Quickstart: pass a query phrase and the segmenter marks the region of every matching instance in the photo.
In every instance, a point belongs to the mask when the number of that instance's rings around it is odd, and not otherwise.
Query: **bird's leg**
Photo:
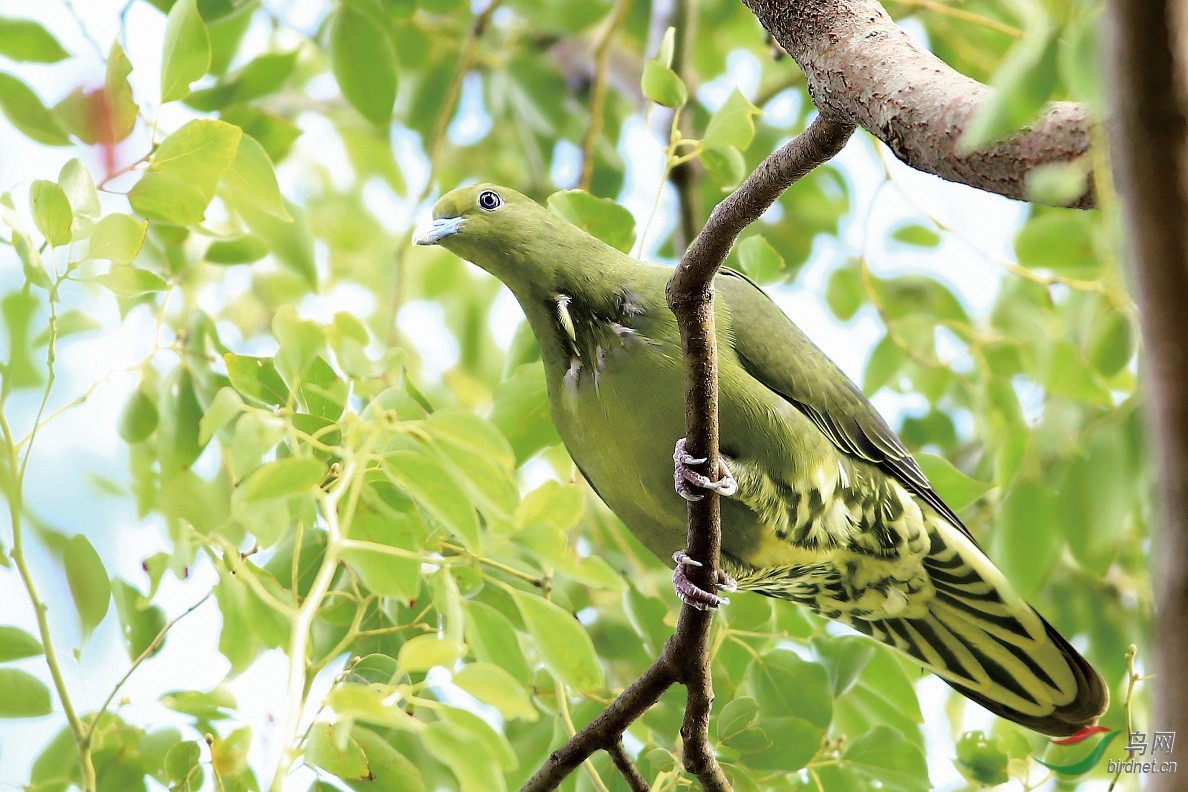
[[[676,442],[674,457],[674,479],[676,492],[689,501],[699,501],[704,497],[704,493],[698,492],[695,488],[712,490],[725,497],[733,496],[738,490],[737,482],[731,474],[724,459],[720,459],[722,478],[715,482],[705,476],[690,469],[690,465],[704,464],[707,459],[693,457],[687,453],[685,437]]]
[[[701,563],[689,557],[685,551],[681,550],[672,555],[676,565],[673,575],[674,591],[682,602],[700,610],[712,610],[729,603],[729,599],[703,589],[689,581],[683,569],[687,566],[701,567]],[[729,593],[737,590],[737,582],[723,570],[719,569],[716,589]]]

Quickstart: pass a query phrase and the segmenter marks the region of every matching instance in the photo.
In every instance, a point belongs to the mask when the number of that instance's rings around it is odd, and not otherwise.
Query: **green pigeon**
[[[727,473],[714,483],[689,468],[702,462],[684,451],[683,359],[679,331],[664,294],[672,269],[638,261],[563,220],[515,190],[487,183],[451,191],[435,205],[432,223],[416,231],[416,244],[441,246],[498,277],[516,297],[540,346],[553,420],[573,461],[602,500],[654,554],[675,560],[674,587],[683,602],[710,609],[727,601],[690,584],[682,569],[698,562],[685,556],[686,498],[696,499],[707,486],[722,494],[722,586],[794,601],[904,653],[992,712],[1049,736],[1067,736],[1095,723],[1108,707],[1108,691],[1099,673],[1013,589],[951,508],[944,503],[897,436],[859,390],[759,287],[737,272],[723,270],[715,281],[722,463]]]

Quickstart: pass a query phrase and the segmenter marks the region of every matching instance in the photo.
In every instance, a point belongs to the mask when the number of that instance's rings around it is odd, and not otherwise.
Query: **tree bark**
[[[1184,42],[1178,38],[1182,9],[1170,0],[1111,0],[1109,18],[1111,111],[1110,144],[1123,206],[1145,347],[1146,413],[1150,437],[1158,455],[1159,514],[1154,535],[1153,571],[1158,629],[1155,635],[1155,712],[1151,730],[1188,732],[1188,591],[1188,343],[1184,320],[1188,297],[1188,124],[1184,86],[1179,82],[1174,54]],[[1184,787],[1175,774],[1151,774],[1151,790],[1172,790]]]
[[[945,179],[1025,201],[1025,176],[1038,165],[1074,160],[1088,152],[1090,137],[1086,111],[1080,104],[1053,102],[1031,127],[1005,141],[966,152],[958,144],[976,111],[989,97],[990,88],[953,70],[929,51],[915,43],[896,25],[877,0],[742,0],[805,72],[812,99],[822,113],[853,121],[880,139],[906,164]],[[1091,208],[1096,204],[1092,187],[1070,205],[1076,208]]]

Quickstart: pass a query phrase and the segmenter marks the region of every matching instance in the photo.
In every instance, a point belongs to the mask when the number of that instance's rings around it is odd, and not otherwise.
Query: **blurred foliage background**
[[[478,179],[511,185],[616,245],[671,262],[710,210],[761,158],[805,126],[813,111],[800,73],[737,0],[476,0],[144,0],[50,3],[0,5],[2,383],[0,387],[0,476],[9,512],[0,542],[0,785],[22,788],[493,790],[512,789],[654,658],[676,619],[668,574],[598,502],[576,473],[550,424],[535,346],[510,297],[492,278],[441,250],[412,248],[409,232],[440,192]],[[1029,187],[1047,201],[1080,194],[1092,164],[1101,210],[1082,212],[1017,205],[911,172],[862,133],[838,160],[797,184],[742,240],[728,262],[762,283],[872,396],[1011,581],[1103,671],[1115,695],[1105,726],[1151,730],[1141,682],[1130,699],[1126,647],[1137,643],[1139,675],[1150,631],[1149,478],[1139,409],[1136,313],[1119,265],[1119,233],[1102,145],[1081,161],[1040,170]],[[784,603],[742,594],[715,621],[715,741],[736,790],[1104,787],[1105,762],[1084,778],[1056,779],[1030,757],[1065,763],[1081,755],[989,716],[891,652]],[[994,140],[1025,124],[1048,99],[1075,99],[1102,117],[1098,0],[888,0],[887,9],[953,68],[1001,89],[972,127],[968,144]],[[671,695],[629,731],[628,749],[655,790],[689,787],[679,762],[680,695]],[[601,753],[566,783],[565,789],[622,789],[622,781]]]

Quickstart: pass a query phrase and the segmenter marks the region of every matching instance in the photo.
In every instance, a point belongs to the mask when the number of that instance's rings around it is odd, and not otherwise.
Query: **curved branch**
[[[742,229],[761,216],[790,185],[839,152],[854,130],[854,125],[818,116],[809,128],[765,159],[738,189],[716,207],[700,234],[684,255],[667,287],[668,299],[681,330],[686,376],[686,437],[691,454],[708,457],[709,475],[716,480],[718,465],[717,359],[713,314],[713,280]],[[546,792],[553,789],[597,750],[607,750],[630,784],[634,780],[622,764],[621,737],[629,726],[655,704],[667,689],[680,682],[689,691],[681,731],[685,768],[699,779],[705,792],[730,792],[731,787],[716,759],[707,733],[713,699],[709,645],[712,613],[684,605],[675,630],[657,659],[596,718],[555,751],[521,788],[521,792]],[[721,537],[718,495],[709,492],[703,500],[689,503],[687,553],[704,564],[686,571],[692,583],[711,591],[716,580]]]
[[[1024,201],[1026,175],[1038,165],[1073,160],[1087,153],[1090,145],[1089,121],[1083,105],[1056,101],[1026,130],[1005,141],[967,152],[958,145],[973,116],[987,99],[992,89],[959,73],[906,36],[876,0],[742,0],[806,73],[811,97],[822,113],[853,121],[880,139],[906,164],[945,179]],[[1096,201],[1092,186],[1070,206],[1091,209]]]

